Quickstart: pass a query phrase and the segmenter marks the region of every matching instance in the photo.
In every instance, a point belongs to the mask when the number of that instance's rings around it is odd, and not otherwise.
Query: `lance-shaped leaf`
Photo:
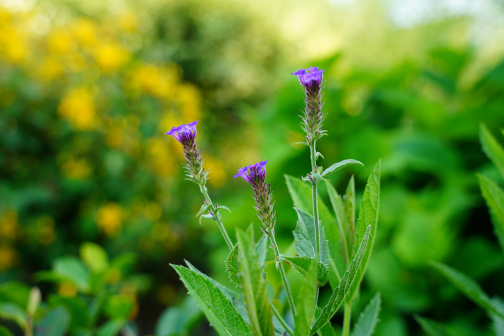
[[[351,159],[347,159],[340,162],[336,163],[325,169],[321,175],[322,177],[326,176],[330,174],[346,167],[353,164],[359,164],[363,166],[364,166],[362,163],[356,160]]]
[[[480,183],[482,194],[485,199],[488,206],[491,210],[492,215],[492,222],[494,226],[494,230],[500,244],[504,251],[504,192],[496,183],[489,179],[483,176],[478,174],[478,178]]]
[[[239,287],[241,285],[240,280],[238,275],[239,271],[238,266],[238,258],[239,254],[238,249],[238,244],[236,244],[229,254],[226,263],[226,270],[228,274],[230,281],[234,284]]]
[[[313,259],[316,255],[316,231],[313,216],[302,210],[295,208],[298,215],[298,221],[296,226],[296,230],[293,231],[295,241],[294,246],[299,256],[306,256]],[[329,260],[329,247],[324,232],[324,228],[321,228],[320,236],[321,244],[320,258],[323,264],[327,265]]]
[[[306,256],[294,256],[296,257],[283,256],[282,258],[290,263],[292,267],[296,269],[299,273],[305,276],[309,273],[309,268],[314,258],[310,258]],[[327,283],[329,270],[328,266],[324,265],[323,263],[319,263],[319,267],[317,269],[317,278],[321,287]]]
[[[255,246],[255,250],[258,256],[258,260],[260,265],[263,267],[265,266],[267,251],[267,244],[268,240],[267,235],[263,233],[263,234]]]
[[[416,314],[415,319],[426,333],[427,335],[432,336],[453,336],[444,326],[437,322],[426,318],[421,317],[417,315]]]
[[[318,197],[319,213],[319,218],[328,242],[330,254],[329,267],[330,267],[329,280],[333,289],[337,287],[342,275],[346,271],[346,266],[343,258],[341,240],[336,221],[331,215],[328,209],[320,197]],[[285,175],[287,185],[295,207],[307,213],[312,213],[312,202],[311,187],[305,183],[300,179],[287,175]]]
[[[381,306],[381,300],[380,295],[378,292],[374,297],[369,303],[360,315],[355,325],[351,336],[371,336],[373,333],[376,325],[378,321],[378,317]]]
[[[272,313],[266,287],[266,282],[263,276],[262,267],[259,263],[254,244],[250,236],[237,228],[237,236],[239,247],[239,262],[240,278],[245,299],[245,302],[254,336],[268,336],[273,334],[273,330]]]
[[[321,314],[312,326],[310,335],[312,335],[322,328],[325,324],[329,322],[343,302],[351,287],[353,282],[356,280],[356,276],[360,267],[363,262],[363,257],[364,257],[370,236],[371,227],[368,228],[360,244],[356,254],[349,267],[342,278],[340,283],[336,289],[333,292],[326,306],[322,310]]]
[[[486,154],[492,161],[496,165],[504,179],[504,150],[503,148],[490,132],[485,125],[482,124],[480,131],[480,139],[483,149]]]
[[[378,218],[380,198],[380,170],[381,162],[380,160],[369,176],[361,202],[359,217],[357,221],[355,239],[356,242],[360,241],[370,226],[369,238],[364,257],[356,275],[356,279],[353,283],[348,296],[347,297],[347,302],[352,301],[358,291],[361,282],[364,276],[370,257],[374,243],[378,222]]]
[[[302,282],[296,302],[297,313],[294,317],[295,325],[294,332],[294,336],[310,336],[310,328],[312,321],[314,309],[316,304],[317,294],[317,279],[315,275],[317,272],[317,262],[313,259],[311,259],[307,274]]]
[[[202,216],[206,211],[209,207],[210,205],[206,203],[204,203],[201,207],[198,213],[197,213],[196,217],[199,217],[199,223],[201,226],[201,218],[204,216]]]
[[[250,327],[228,299],[218,287],[207,278],[195,271],[181,266],[171,265],[176,271],[191,295],[207,317],[211,325],[215,328],[219,335],[234,336],[245,335],[249,336],[253,334]]]
[[[482,290],[478,283],[464,274],[444,264],[436,262],[431,262],[431,265],[437,270],[465,295],[483,309],[487,311],[487,313],[496,315],[504,319],[504,309],[500,305],[496,305]]]

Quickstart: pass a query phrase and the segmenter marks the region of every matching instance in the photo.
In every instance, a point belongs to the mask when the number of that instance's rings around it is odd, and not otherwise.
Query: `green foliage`
[[[69,327],[70,323],[70,315],[66,309],[62,307],[58,307],[53,309],[46,314],[44,316],[38,325],[36,329],[35,336],[61,336],[65,335]]]
[[[182,336],[189,335],[195,325],[199,320],[202,314],[201,310],[198,308],[196,303],[191,296],[187,296],[179,307],[171,307],[166,309],[160,317],[156,326],[156,336]]]
[[[432,262],[432,266],[445,277],[466,296],[479,306],[490,314],[494,314],[504,319],[504,310],[501,306],[494,303],[474,280],[468,277],[462,273],[446,265],[440,263]]]
[[[0,336],[13,336],[13,335],[6,327],[2,326],[0,326]]]
[[[217,286],[206,277],[196,271],[180,266],[172,265],[181,278],[189,292],[212,325],[220,335],[230,335],[235,336],[248,335],[252,335],[252,330],[243,318],[233,306],[233,305]]]
[[[354,282],[359,271],[362,271],[361,267],[366,251],[368,247],[368,243],[370,238],[371,226],[369,226],[364,235],[357,251],[354,257],[337,288],[333,292],[326,306],[322,310],[320,315],[312,326],[310,335],[312,335],[329,322],[345,299],[349,292]]]
[[[324,177],[335,172],[353,164],[359,164],[363,166],[364,166],[362,163],[356,160],[350,159],[346,160],[344,160],[340,162],[334,164],[329,167],[322,172],[321,176]]]
[[[486,154],[493,162],[496,165],[502,176],[504,179],[504,149],[494,137],[485,125],[481,123],[480,130],[480,139],[482,146],[483,150]]]
[[[453,335],[448,332],[448,331],[444,326],[436,322],[426,318],[418,316],[415,316],[415,320],[419,323],[423,330],[430,336],[448,336]]]
[[[240,278],[246,306],[253,333],[256,336],[264,336],[273,334],[273,330],[272,313],[268,297],[266,286],[266,282],[263,276],[262,267],[259,263],[258,258],[259,257],[255,249],[254,243],[251,237],[241,230],[237,229],[236,236],[240,247],[239,252],[239,260]]]
[[[356,323],[352,332],[351,336],[370,336],[373,334],[376,325],[379,320],[378,319],[379,312],[381,308],[381,298],[378,292],[371,300],[365,308],[361,313]]]
[[[311,335],[310,330],[312,323],[314,309],[317,303],[317,276],[318,271],[317,270],[318,266],[316,261],[312,258],[309,262],[306,273],[300,288],[298,296],[296,301],[297,313],[294,317],[295,327],[294,332],[294,336],[307,336]]]
[[[504,252],[504,192],[496,183],[489,179],[481,175],[477,175],[479,180],[482,194],[486,201],[493,215],[494,230],[497,237]]]

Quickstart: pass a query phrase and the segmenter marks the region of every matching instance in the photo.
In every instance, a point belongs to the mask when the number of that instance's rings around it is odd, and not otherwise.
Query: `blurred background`
[[[444,322],[462,335],[492,335],[489,318],[428,266],[428,260],[442,261],[475,278],[490,295],[504,296],[504,257],[495,238],[487,208],[481,196],[475,172],[503,181],[482,151],[478,137],[480,123],[485,123],[502,144],[499,128],[504,125],[504,2],[497,0],[308,0],[144,0],[0,0],[0,303],[25,307],[32,286],[41,288],[43,303],[34,318],[50,324],[49,315],[68,322],[73,335],[89,335],[90,325],[115,335],[121,329],[124,335],[184,335],[167,331],[181,313],[190,311],[191,335],[216,335],[186,297],[187,292],[169,263],[182,264],[184,259],[227,285],[224,260],[229,252],[214,222],[195,218],[203,200],[196,185],[184,180],[180,145],[165,133],[173,126],[198,120],[198,142],[208,167],[212,168],[208,188],[213,201],[227,206],[234,212],[222,214],[224,223],[234,240],[234,229],[258,222],[252,207],[251,189],[245,182],[231,178],[238,168],[265,159],[276,202],[278,239],[282,251],[290,247],[296,219],[283,174],[299,177],[309,171],[309,148],[294,144],[304,138],[299,124],[304,95],[297,79],[289,73],[312,65],[325,69],[325,127],[330,133],[318,142],[324,167],[349,157],[363,162],[366,167],[349,167],[331,180],[341,193],[354,173],[360,198],[368,174],[381,157],[382,161],[382,192],[378,236],[356,313],[377,290],[383,295],[383,308],[375,336],[424,335],[412,317],[416,313]],[[0,322],[16,335],[22,335],[23,323],[3,311]],[[339,314],[333,324],[342,323]]]

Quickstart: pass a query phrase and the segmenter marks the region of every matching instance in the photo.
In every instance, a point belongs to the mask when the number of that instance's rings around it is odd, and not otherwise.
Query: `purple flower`
[[[298,76],[298,78],[303,86],[308,89],[321,87],[319,86],[321,85],[323,78],[323,74],[324,70],[317,70],[320,68],[316,67],[311,67],[307,69],[302,69],[290,74]]]
[[[174,136],[181,144],[185,141],[189,141],[194,140],[197,134],[196,127],[196,126],[199,121],[200,120],[192,122],[185,125],[185,124],[175,127],[173,127],[170,131],[165,133],[165,134]]]
[[[238,169],[238,173],[233,178],[241,177],[246,181],[251,184],[254,193],[253,197],[255,201],[255,208],[261,222],[266,228],[271,229],[275,226],[275,213],[273,209],[274,204],[272,196],[271,186],[266,181],[266,170],[265,166],[268,161],[261,161],[261,162]]]
[[[185,156],[186,160],[185,168],[187,172],[188,179],[201,186],[205,185],[206,181],[208,178],[208,172],[205,172],[203,168],[203,161],[195,140],[197,134],[196,127],[198,120],[193,122],[175,127],[165,134],[174,136],[176,140],[182,144],[184,156]]]
[[[266,170],[265,166],[267,162],[268,161],[261,161],[261,162],[238,169],[238,173],[234,176],[234,178],[241,177],[246,181],[251,184],[253,185],[255,183],[266,180],[265,179],[266,174]]]

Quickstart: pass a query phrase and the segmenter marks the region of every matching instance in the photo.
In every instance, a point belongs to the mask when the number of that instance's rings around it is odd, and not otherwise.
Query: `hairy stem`
[[[351,302],[347,303],[346,303],[344,307],[344,319],[342,336],[350,336],[350,332],[351,314]]]
[[[223,224],[220,216],[216,211],[215,205],[214,204],[210,198],[208,194],[207,188],[203,185],[200,185],[200,189],[205,199],[208,203],[210,209],[214,215],[215,219],[220,230],[230,250],[232,250],[234,246],[231,240],[228,235],[226,230]]]
[[[293,331],[292,330],[287,324],[281,315],[271,301],[270,300],[270,304],[272,308],[273,313],[277,318],[279,322],[280,322],[287,332],[288,333],[292,336],[294,335]]]
[[[272,230],[269,232],[269,236],[272,244],[276,259],[276,263],[278,266],[277,268],[280,273],[282,280],[286,293],[289,305],[293,315],[297,314],[292,294],[285,271],[280,255],[280,254],[275,238],[274,233]]]
[[[315,230],[316,248],[316,258],[317,262],[320,262],[320,233],[320,224],[318,212],[318,204],[317,187],[317,183],[312,183],[312,196],[313,214]],[[313,141],[310,146],[311,164],[312,172],[316,172],[316,141]]]

